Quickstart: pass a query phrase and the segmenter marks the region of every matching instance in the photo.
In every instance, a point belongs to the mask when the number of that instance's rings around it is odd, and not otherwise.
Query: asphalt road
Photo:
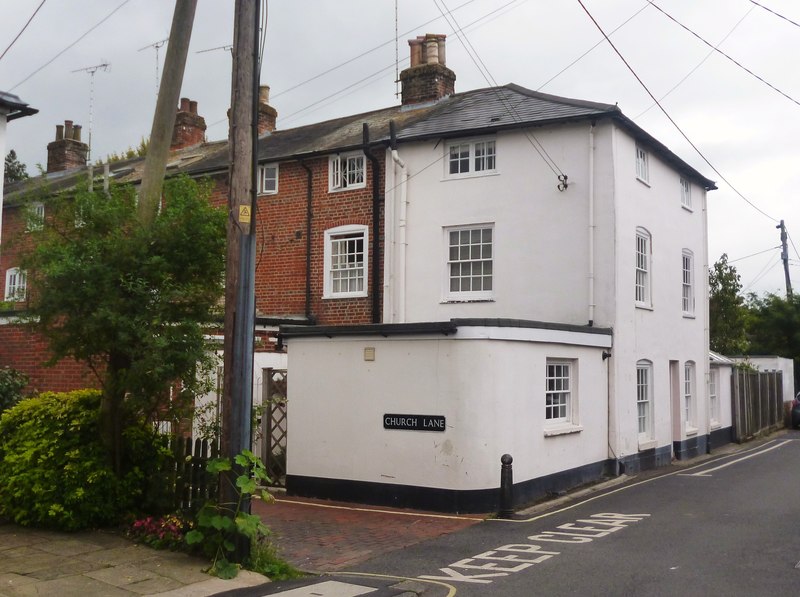
[[[430,594],[464,597],[482,596],[585,595],[723,595],[764,596],[800,595],[800,431],[790,431],[771,440],[697,465],[625,484],[523,520],[507,521],[491,520],[453,534],[371,560],[353,572],[416,578],[431,586]],[[358,576],[350,576],[348,582],[358,582]]]

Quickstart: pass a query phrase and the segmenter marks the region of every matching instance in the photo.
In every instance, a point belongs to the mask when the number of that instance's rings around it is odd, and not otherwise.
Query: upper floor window
[[[25,300],[27,288],[27,275],[25,271],[18,268],[11,268],[6,271],[5,286],[5,294],[4,301],[17,302]]]
[[[649,158],[648,154],[641,146],[637,145],[636,148],[636,175],[638,179],[646,183],[649,183]]]
[[[366,187],[366,180],[365,157],[363,153],[359,152],[339,154],[329,157],[329,191],[335,191],[347,189],[362,188]]]
[[[29,210],[27,214],[27,219],[26,230],[27,232],[42,230],[44,224],[45,210],[45,205],[41,202],[32,202],[29,207]]]
[[[693,254],[688,250],[684,250],[682,254],[682,310],[685,315],[693,315],[695,308],[694,285]]]
[[[689,181],[684,178],[680,178],[681,200],[681,205],[688,209],[692,209],[691,185]]]
[[[278,164],[267,164],[258,167],[258,194],[276,194],[278,191],[278,179],[279,169]]]
[[[323,289],[323,297],[328,298],[343,298],[367,296],[368,262],[368,227],[361,225],[351,225],[334,228],[326,231],[324,252],[325,266]]]
[[[450,177],[469,174],[491,173],[496,171],[496,142],[491,140],[474,141],[453,143],[448,146],[447,173]]]
[[[445,229],[447,248],[447,259],[446,298],[453,300],[484,300],[492,297],[493,281],[493,226],[482,225],[478,226],[451,228]]]
[[[653,432],[652,419],[652,392],[653,394],[652,375],[653,368],[651,362],[646,360],[641,360],[637,362],[637,374],[636,378],[637,386],[637,411],[639,440],[648,440],[652,439]]]
[[[636,249],[635,280],[635,300],[637,305],[651,307],[650,277],[651,267],[651,238],[648,232],[642,228],[638,228],[636,234]]]

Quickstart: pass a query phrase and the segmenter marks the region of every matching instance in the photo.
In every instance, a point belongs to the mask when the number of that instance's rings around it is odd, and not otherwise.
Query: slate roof
[[[273,131],[262,136],[259,142],[259,162],[301,159],[363,148],[363,125],[368,124],[370,146],[388,145],[390,138],[390,120],[395,122],[397,144],[430,139],[448,138],[491,133],[506,130],[612,119],[646,148],[688,178],[709,189],[716,189],[715,184],[685,162],[623,114],[616,105],[584,101],[536,92],[514,84],[480,89],[452,95],[437,102],[415,106],[395,106],[290,129]],[[184,172],[194,175],[223,172],[228,168],[229,158],[227,141],[223,140],[184,149],[171,153],[167,174]],[[133,182],[140,180],[144,161],[141,157],[111,164],[112,176],[118,181]],[[43,176],[51,189],[57,191],[74,186],[78,176],[84,175],[86,168]],[[12,201],[30,187],[31,182],[10,184],[6,191],[6,200]],[[102,174],[102,169],[95,168],[95,176]]]
[[[8,111],[7,117],[7,121],[11,121],[21,117],[32,115],[38,113],[39,110],[31,107],[14,94],[7,92],[0,91],[0,107]]]

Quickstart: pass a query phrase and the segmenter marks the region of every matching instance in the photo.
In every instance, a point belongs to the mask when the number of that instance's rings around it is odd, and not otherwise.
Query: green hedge
[[[156,482],[164,468],[166,451],[160,438],[147,425],[129,426],[125,432],[125,474],[118,479],[112,471],[106,449],[101,443],[98,423],[101,392],[94,390],[80,390],[67,393],[44,393],[21,402],[0,416],[0,515],[22,525],[72,530],[117,524],[128,512],[155,509],[152,503],[154,487],[164,489],[164,483]]]

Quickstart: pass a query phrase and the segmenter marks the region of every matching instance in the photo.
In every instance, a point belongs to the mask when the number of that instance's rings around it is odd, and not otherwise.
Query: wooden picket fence
[[[216,476],[207,473],[206,466],[209,459],[217,457],[218,453],[218,443],[206,440],[177,437],[172,436],[169,441],[174,460],[173,482],[175,501],[175,508],[187,512],[196,512],[207,499],[215,497],[217,492],[217,485]]]

